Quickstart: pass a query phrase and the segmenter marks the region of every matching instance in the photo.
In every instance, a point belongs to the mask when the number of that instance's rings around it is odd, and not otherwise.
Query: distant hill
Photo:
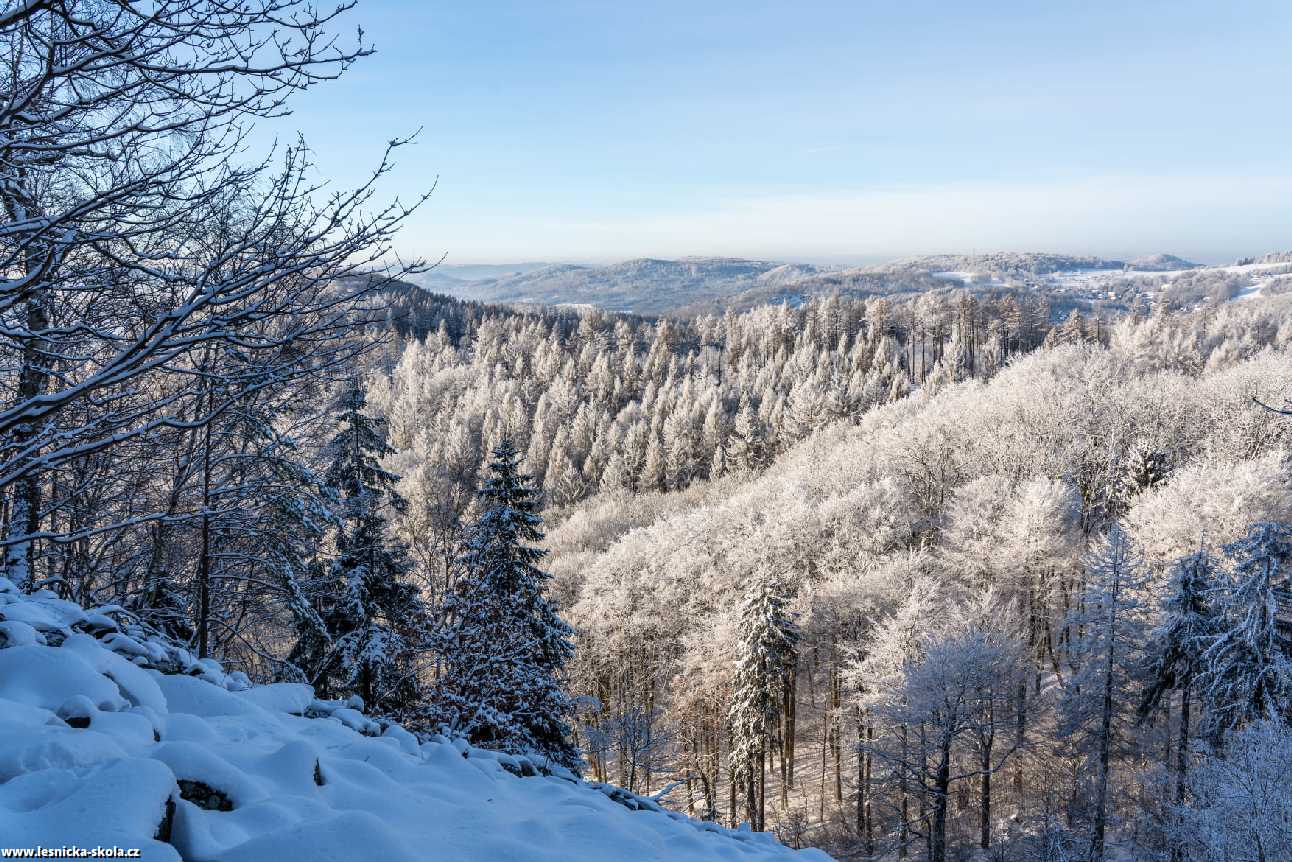
[[[1036,275],[1087,270],[1123,269],[1125,262],[1089,256],[1080,256],[1027,252],[996,252],[994,253],[965,255],[955,254],[932,255],[908,258],[864,268],[871,272],[912,271],[943,272],[961,272],[981,274]]]
[[[1192,262],[1171,254],[1156,254],[1137,258],[1127,264],[1127,268],[1135,271],[1154,272],[1175,271],[1199,268],[1203,265]]]
[[[650,316],[665,314],[687,317],[782,303],[798,305],[817,295],[898,296],[940,290],[1040,292],[1048,296],[1057,314],[1073,308],[1127,308],[1137,295],[1183,307],[1206,298],[1219,302],[1264,288],[1248,281],[1256,274],[1204,266],[1171,254],[1153,254],[1128,261],[1091,256],[1028,252],[993,252],[982,254],[940,254],[905,258],[886,263],[848,268],[734,258],[704,257],[676,259],[641,258],[608,265],[558,263],[439,267],[419,278],[421,287],[465,300],[495,304],[534,304],[603,310]],[[1240,260],[1239,266],[1267,266],[1292,261],[1292,252]],[[1225,281],[1225,289],[1196,289],[1203,282]]]
[[[553,305],[592,305],[609,310],[656,315],[699,302],[713,301],[751,289],[783,286],[825,271],[815,266],[728,258],[687,258],[676,260],[642,258],[604,266],[569,264],[552,264],[525,270],[467,278],[465,273],[450,267],[432,271],[432,278],[423,278],[424,286],[465,299],[496,303],[537,303]]]

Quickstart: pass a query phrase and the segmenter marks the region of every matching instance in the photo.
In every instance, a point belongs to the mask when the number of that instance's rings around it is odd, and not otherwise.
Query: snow
[[[17,847],[78,845],[141,848],[143,859],[242,862],[303,858],[413,862],[429,857],[478,862],[489,860],[697,860],[828,860],[819,850],[789,851],[771,836],[692,820],[621,789],[577,780],[566,771],[439,737],[421,741],[400,726],[362,713],[360,703],[319,701],[309,686],[296,684],[253,685],[143,629],[117,608],[82,609],[47,592],[25,595],[0,579],[0,844]]]
[[[930,272],[931,277],[938,280],[960,282],[967,284],[987,285],[998,286],[1007,283],[998,276],[967,270],[947,270],[943,271]]]

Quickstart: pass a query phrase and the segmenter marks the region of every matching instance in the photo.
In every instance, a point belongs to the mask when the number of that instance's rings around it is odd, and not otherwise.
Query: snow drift
[[[766,834],[735,831],[684,817],[617,788],[583,782],[560,770],[442,738],[422,742],[397,724],[364,715],[358,702],[318,701],[309,685],[256,685],[137,627],[119,608],[84,609],[44,591],[28,596],[0,577],[0,847],[116,847],[142,849],[142,859],[232,862],[289,859],[475,860],[827,860],[819,850],[791,851]]]

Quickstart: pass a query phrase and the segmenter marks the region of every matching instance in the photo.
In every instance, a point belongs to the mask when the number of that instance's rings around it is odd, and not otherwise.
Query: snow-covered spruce
[[[431,722],[465,736],[476,744],[504,751],[537,751],[556,764],[576,769],[580,758],[567,721],[574,707],[557,679],[573,655],[572,631],[543,594],[551,576],[536,566],[547,553],[534,545],[543,538],[541,517],[537,513],[540,496],[530,476],[520,473],[518,453],[506,439],[493,452],[488,478],[479,493],[483,512],[471,530],[462,575],[445,600],[432,645],[443,663],[430,715]]]
[[[796,650],[799,639],[798,627],[786,607],[789,601],[778,584],[766,579],[753,587],[744,600],[739,617],[740,636],[732,702],[728,712],[732,730],[731,771],[735,780],[744,786],[746,813],[751,823],[759,830],[765,829],[766,786],[765,769],[767,743],[783,702],[787,676],[797,659]]]
[[[402,511],[407,504],[393,488],[399,477],[381,467],[380,458],[394,453],[386,441],[384,422],[365,413],[366,399],[357,381],[351,381],[336,402],[341,427],[323,452],[328,463],[326,481],[338,500],[339,524],[331,539],[336,554],[308,584],[302,585],[299,600],[293,602],[297,639],[287,661],[300,672],[300,681],[314,681],[323,697],[357,695],[383,713],[402,715],[422,699],[415,659],[429,635],[431,617],[415,586],[408,577],[407,547],[388,536],[384,511]]]
[[[0,577],[0,834],[6,847],[113,845],[140,848],[146,860],[274,860],[293,858],[420,860],[429,857],[462,860],[723,860],[828,859],[819,850],[790,851],[767,834],[729,830],[663,810],[652,801],[613,787],[582,782],[561,768],[541,768],[526,758],[478,749],[440,736],[421,742],[397,724],[363,715],[360,701],[322,701],[304,684],[257,685],[148,631],[115,608],[84,609],[45,590],[28,596]]]

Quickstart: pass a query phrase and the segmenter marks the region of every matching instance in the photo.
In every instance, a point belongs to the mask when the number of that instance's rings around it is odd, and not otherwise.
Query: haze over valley
[[[1150,305],[1159,301],[1174,309],[1289,291],[1292,253],[1268,253],[1217,266],[1206,266],[1169,254],[1150,255],[1126,261],[1094,257],[1028,253],[917,256],[880,264],[847,267],[724,258],[636,259],[608,265],[558,264],[439,265],[413,279],[422,286],[457,298],[492,303],[591,307],[632,314],[693,316],[785,302],[793,305],[833,293],[855,297],[907,295],[958,287],[976,293],[998,290],[1023,290],[1045,296],[1065,308],[1112,312],[1123,311],[1138,301]]]

